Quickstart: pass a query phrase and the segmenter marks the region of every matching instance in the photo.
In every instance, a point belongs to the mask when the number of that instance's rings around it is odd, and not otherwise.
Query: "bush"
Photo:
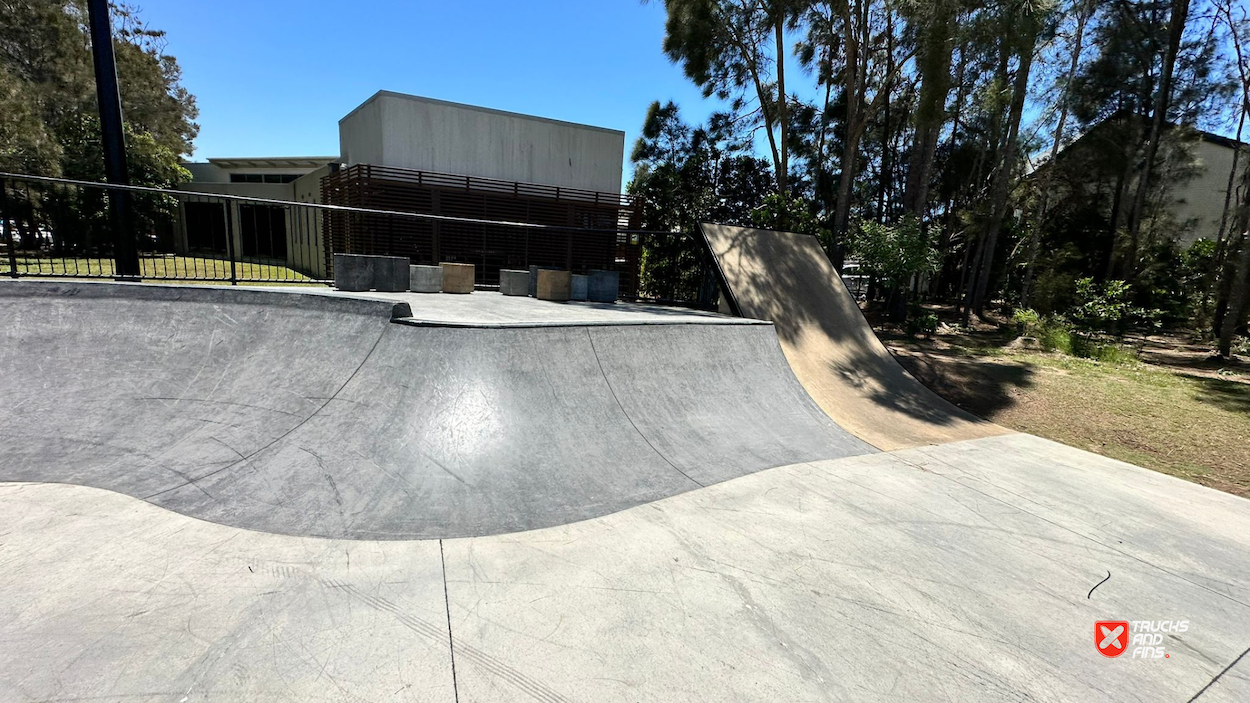
[[[1085,338],[1079,337],[1073,340],[1071,354],[1078,357],[1090,359],[1105,363],[1118,365],[1135,362],[1139,359],[1134,350],[1115,343],[1102,343]]]
[[[908,321],[906,327],[907,335],[912,336],[923,335],[926,339],[932,337],[936,332],[939,324],[939,320],[936,314],[929,312],[922,314],[912,316]]]
[[[1043,316],[1031,309],[1017,309],[1013,314],[1012,320],[1016,325],[1020,335],[1037,339],[1039,343],[1045,351],[1058,351],[1065,354],[1073,354],[1072,336],[1067,323],[1063,318],[1054,316]]]

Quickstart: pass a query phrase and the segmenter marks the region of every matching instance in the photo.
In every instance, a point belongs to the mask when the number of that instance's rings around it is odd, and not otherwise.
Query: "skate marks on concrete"
[[[1030,436],[1017,434],[770,469],[591,520],[524,533],[439,541],[328,540],[266,534],[203,522],[109,491],[57,484],[0,484],[0,700],[295,701],[299,700],[556,701],[786,700],[1133,701],[1241,702],[1250,698],[1250,613],[1250,501]],[[1186,633],[1165,638],[1166,659],[1103,658],[1093,642],[1096,620],[1189,620]]]
[[[0,373],[7,381],[0,413],[0,480],[74,483],[118,491],[185,514],[224,524],[283,534],[378,539],[472,536],[538,528],[594,517],[769,467],[874,451],[830,421],[808,397],[786,364],[771,325],[646,325],[499,329],[427,328],[390,323],[394,303],[332,296],[185,287],[19,281],[0,283],[0,300],[10,320],[0,331]]]
[[[900,367],[876,337],[814,236],[704,223],[700,227],[726,285],[743,316],[773,321],[783,350],[796,376],[819,406],[843,428],[879,448],[889,450],[1001,434],[1009,431],[975,417],[937,396]]]

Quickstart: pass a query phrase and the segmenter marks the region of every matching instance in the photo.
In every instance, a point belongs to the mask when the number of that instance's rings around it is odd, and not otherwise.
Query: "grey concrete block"
[[[408,268],[410,273],[409,283],[411,292],[428,293],[437,293],[442,291],[443,271],[442,266],[412,265]]]
[[[595,302],[615,302],[619,295],[619,271],[591,270],[588,277],[588,300]]]
[[[529,268],[529,274],[528,295],[531,297],[537,297],[538,270],[562,270],[558,267],[544,266],[539,266],[531,265]]]
[[[585,275],[573,274],[571,278],[571,282],[570,299],[577,301],[584,301],[588,299],[588,276]]]
[[[333,260],[335,287],[340,290],[347,291],[367,291],[372,288],[374,281],[374,270],[375,258],[367,255],[346,254],[334,253]]]
[[[409,290],[409,259],[405,257],[377,256],[374,263],[374,287],[377,291],[388,292],[400,292]]]
[[[514,270],[500,269],[500,293],[504,295],[513,296],[525,296],[529,294],[530,282],[530,272],[523,270]]]

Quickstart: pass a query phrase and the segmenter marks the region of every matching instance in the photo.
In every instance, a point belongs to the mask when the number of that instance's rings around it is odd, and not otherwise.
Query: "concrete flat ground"
[[[516,534],[463,539],[387,542],[282,536],[204,522],[113,492],[71,484],[0,483],[0,700],[253,701],[298,700],[539,701],[1246,701],[1250,692],[1250,502],[1024,434],[779,467],[583,522]],[[1189,620],[1185,634],[1164,636],[1167,659],[1104,658],[1094,647],[1095,620]]]
[[[554,302],[519,296],[505,296],[497,292],[479,290],[467,295],[370,292],[366,293],[348,293],[331,290],[316,290],[317,294],[356,298],[367,298],[405,302],[411,305],[412,316],[404,321],[412,324],[432,326],[494,327],[575,326],[688,324],[761,324],[759,320],[735,317],[693,309],[619,301],[614,303],[599,303],[582,301]]]

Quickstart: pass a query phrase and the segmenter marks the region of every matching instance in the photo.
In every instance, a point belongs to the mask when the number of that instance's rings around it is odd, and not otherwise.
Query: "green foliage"
[[[749,147],[733,124],[714,114],[706,126],[692,126],[683,121],[676,104],[652,103],[640,136],[631,155],[636,171],[626,191],[637,198],[641,228],[674,234],[645,235],[642,240],[640,286],[645,297],[694,300],[704,282],[701,249],[693,236],[700,221],[747,225],[772,183],[767,163],[743,151]]]
[[[939,318],[935,313],[929,312],[925,312],[918,315],[910,316],[907,322],[906,327],[907,334],[911,336],[923,335],[926,339],[932,337],[937,331],[939,324]]]
[[[1073,340],[1067,321],[1060,317],[1050,316],[1044,316],[1032,309],[1015,309],[1012,319],[1022,336],[1035,338],[1045,351],[1057,351],[1069,355],[1073,353]]]
[[[790,231],[816,236],[827,249],[832,244],[832,229],[815,215],[815,208],[809,201],[801,197],[782,198],[777,192],[771,192],[764,197],[762,203],[751,212],[751,224],[758,228]]]
[[[1088,336],[1093,333],[1121,335],[1129,324],[1157,325],[1159,310],[1148,310],[1131,304],[1132,289],[1126,281],[1113,280],[1100,284],[1088,277],[1075,281],[1075,304],[1069,312],[1069,316],[1077,329]]]
[[[851,243],[851,251],[864,269],[883,280],[890,287],[904,286],[914,274],[935,271],[941,262],[940,256],[927,233],[922,230],[918,219],[908,215],[894,225],[887,225],[871,221],[860,221]]]
[[[0,169],[94,181],[104,181],[102,149],[84,0],[14,0],[0,3]],[[197,133],[195,100],[180,84],[181,74],[176,60],[164,52],[164,34],[145,25],[131,6],[112,4],[115,58],[121,92],[130,181],[137,186],[172,187],[191,178],[180,162]],[[100,192],[68,189],[11,189],[8,196],[16,216],[13,223],[19,245],[26,250],[45,249],[64,255],[100,255],[99,233],[106,232],[107,206]],[[144,194],[131,197],[131,208],[141,248],[171,234],[177,206],[169,197]],[[33,213],[40,212],[49,222],[37,222]]]

